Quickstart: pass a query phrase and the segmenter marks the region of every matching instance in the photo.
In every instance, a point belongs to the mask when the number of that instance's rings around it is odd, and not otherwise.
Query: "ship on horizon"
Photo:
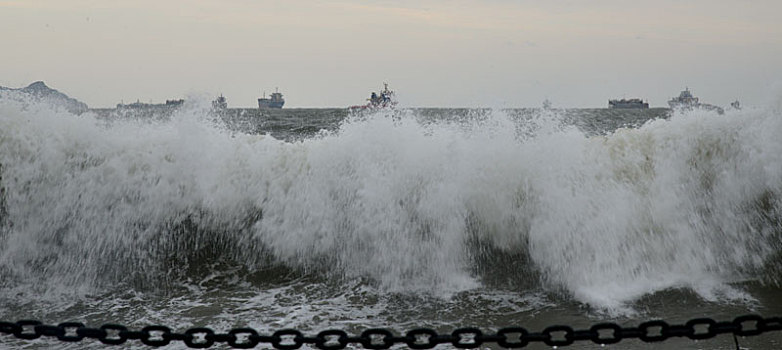
[[[393,108],[399,103],[396,100],[394,91],[390,90],[387,83],[383,83],[384,87],[379,93],[373,91],[368,99],[368,103],[365,105],[358,105],[349,107],[350,110],[374,109]]]
[[[698,97],[694,97],[690,91],[688,87],[686,87],[685,90],[681,91],[679,96],[675,97],[668,101],[670,108],[676,110],[686,110],[701,109],[711,111],[715,111],[720,114],[723,114],[724,112],[723,108],[714,105],[702,103],[700,102]]]
[[[285,102],[282,93],[280,93],[276,87],[275,92],[270,94],[270,98],[266,98],[264,91],[263,97],[258,99],[259,109],[278,109],[282,108]]]
[[[613,99],[608,101],[609,108],[616,109],[649,109],[649,104],[638,98],[627,99],[623,98],[621,100]]]
[[[179,107],[184,104],[184,99],[175,99],[173,100],[166,100],[165,104],[156,103],[143,103],[138,100],[135,102],[129,104],[125,104],[122,102],[116,105],[116,109],[151,109],[172,108]]]
[[[226,110],[228,107],[226,98],[221,94],[213,101],[212,102],[212,106],[214,110],[219,111]]]

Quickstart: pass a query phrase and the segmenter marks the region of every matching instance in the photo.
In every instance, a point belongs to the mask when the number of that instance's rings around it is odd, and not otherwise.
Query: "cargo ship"
[[[619,100],[614,99],[614,100],[608,100],[609,108],[616,109],[649,109],[649,103],[637,98],[627,99],[623,99]]]
[[[120,103],[116,105],[116,109],[153,109],[172,108],[181,107],[184,103],[184,99],[177,99],[175,100],[166,100],[165,104],[141,103],[138,99],[137,102],[128,104]]]
[[[266,98],[265,91],[263,97],[258,99],[259,109],[267,109],[274,108],[278,109],[282,108],[285,102],[283,98],[281,92],[280,94],[276,88],[275,92],[270,95],[270,98]]]

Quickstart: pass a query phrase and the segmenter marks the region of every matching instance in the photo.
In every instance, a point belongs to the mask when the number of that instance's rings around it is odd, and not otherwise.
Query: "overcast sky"
[[[652,106],[666,106],[666,101],[687,87],[704,102],[723,106],[738,98],[744,105],[763,104],[769,97],[768,89],[782,81],[782,0],[530,1],[491,0],[481,1],[438,0],[430,1],[347,0],[343,1],[181,0],[0,0],[0,86],[21,87],[38,80],[94,107],[111,107],[122,101],[159,102],[196,95],[211,96],[222,92],[231,107],[257,107],[256,98],[277,88],[286,96],[286,107],[341,107],[364,103],[370,92],[389,82],[403,106],[454,107],[538,107],[546,97],[559,107],[606,107],[608,98],[637,97],[648,100]]]

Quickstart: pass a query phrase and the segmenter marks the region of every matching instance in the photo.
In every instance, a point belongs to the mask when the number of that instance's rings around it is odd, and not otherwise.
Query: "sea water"
[[[352,114],[343,109],[211,110],[207,101],[189,100],[178,109],[137,111],[95,110],[76,116],[54,106],[6,96],[0,99],[0,320],[36,319],[48,324],[73,321],[96,327],[110,322],[136,329],[161,324],[181,333],[192,327],[209,327],[218,332],[249,326],[265,334],[290,327],[311,335],[334,327],[356,335],[369,328],[387,328],[398,334],[424,326],[446,334],[460,327],[477,327],[489,333],[511,325],[537,332],[557,323],[583,329],[600,322],[616,322],[628,328],[654,318],[673,324],[704,316],[724,321],[750,312],[768,317],[782,315],[782,290],[780,286],[782,227],[782,114],[779,104],[718,114],[706,111],[575,109],[401,109]],[[698,342],[680,338],[652,345],[629,339],[612,347],[626,349],[735,349],[731,335]],[[0,334],[0,348],[106,348],[95,340],[64,344],[47,337],[31,341]],[[772,333],[738,340],[744,348],[765,349],[782,346],[782,334]],[[124,348],[147,348],[138,341],[129,341]],[[584,341],[575,348],[602,348]],[[185,348],[180,341],[167,348]]]

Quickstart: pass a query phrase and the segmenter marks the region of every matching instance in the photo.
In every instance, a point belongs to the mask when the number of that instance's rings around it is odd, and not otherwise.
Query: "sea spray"
[[[427,118],[414,111],[382,112],[347,120],[331,131],[289,142],[266,135],[233,132],[196,103],[171,112],[170,117],[149,122],[136,118],[107,121],[95,113],[76,116],[35,105],[25,107],[3,102],[0,117],[0,160],[6,212],[0,254],[1,274],[16,281],[107,289],[121,282],[141,291],[205,278],[221,271],[240,271],[239,281],[282,267],[284,272],[337,281],[363,280],[382,291],[447,295],[477,288],[544,290],[601,308],[622,308],[646,295],[671,288],[691,289],[708,300],[737,295],[730,283],[746,280],[775,280],[779,250],[782,169],[779,116],[765,110],[729,112],[723,115],[695,112],[652,121],[640,127],[594,133],[571,126],[560,112],[487,111],[462,118]]]
[[[545,190],[550,216],[537,221],[532,234],[534,259],[546,274],[547,279],[567,289],[580,300],[599,306],[610,306],[667,288],[692,288],[705,297],[713,295],[712,288],[728,288],[726,284],[752,277],[779,245],[779,216],[759,223],[755,214],[746,215],[746,209],[772,192],[778,198],[782,165],[778,153],[768,153],[758,158],[753,154],[758,148],[778,148],[779,144],[761,133],[759,129],[779,129],[778,118],[763,114],[719,116],[694,112],[667,120],[654,121],[636,130],[621,130],[598,142],[590,140],[557,154],[577,153],[554,167],[549,176],[557,182],[546,181],[534,187],[551,186]],[[543,149],[554,149],[557,145],[546,145]]]

